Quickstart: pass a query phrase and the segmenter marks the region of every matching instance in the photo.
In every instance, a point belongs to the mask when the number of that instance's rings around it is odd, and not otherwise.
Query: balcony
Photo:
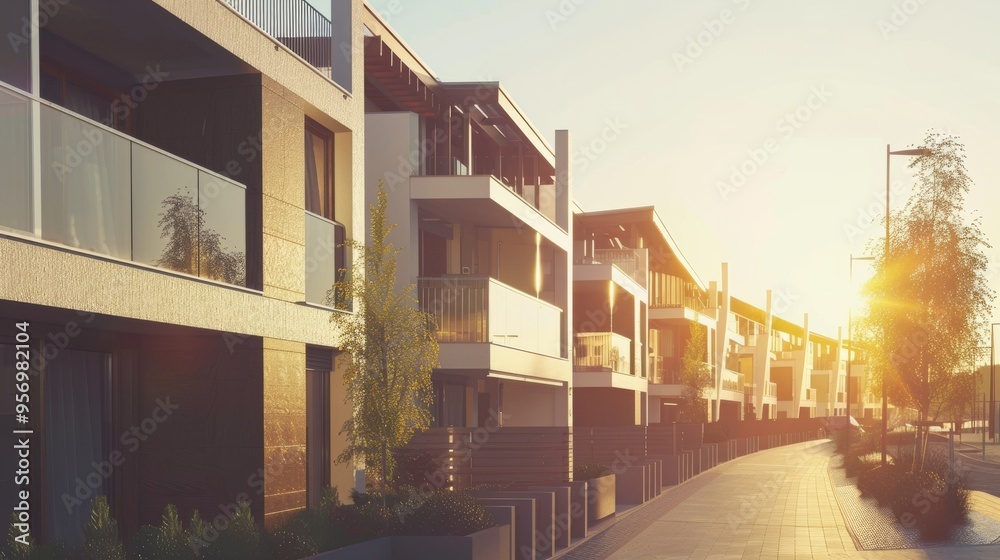
[[[744,392],[746,384],[745,380],[745,376],[746,375],[724,369],[722,381],[722,390],[740,393]]]
[[[649,378],[651,383],[663,385],[677,385],[681,384],[679,364],[679,360],[675,358],[666,358],[662,356],[649,356]]]
[[[648,250],[644,249],[596,249],[593,256],[586,256],[579,259],[577,264],[609,264],[617,267],[644,289],[647,287],[648,265]]]
[[[768,382],[765,387],[764,397],[777,398],[777,382]]]
[[[546,302],[519,291],[492,278],[463,276],[439,278],[420,278],[417,283],[421,309],[432,315],[437,325],[437,338],[440,343],[488,343],[552,357],[561,357],[562,310]]]
[[[817,398],[817,388],[807,388],[806,393],[805,400],[812,401],[816,402]]]
[[[347,268],[346,257],[346,249],[343,245],[346,238],[346,230],[343,225],[305,211],[306,256],[305,269],[306,276],[305,297],[307,302],[334,307],[338,304],[335,294],[331,291],[335,283],[344,277]]]
[[[609,371],[631,375],[635,374],[631,358],[632,341],[626,337],[615,333],[580,333],[575,336],[574,363],[574,369],[582,371]]]
[[[334,76],[334,26],[329,19],[304,0],[221,0],[266,33],[289,49],[332,81],[339,82],[349,90],[350,86],[346,76]]]
[[[708,308],[708,300],[707,295],[699,289],[697,285],[689,281],[672,275],[654,272],[649,275],[649,288],[650,308],[669,308],[682,307],[701,312]]]
[[[5,201],[0,207],[0,228],[91,253],[166,269],[232,285],[246,286],[246,187],[55,105],[29,98],[0,85],[0,165],[5,175]],[[38,147],[42,161],[40,177],[33,178],[31,167],[33,145]],[[32,139],[31,114],[38,110],[40,137]]]

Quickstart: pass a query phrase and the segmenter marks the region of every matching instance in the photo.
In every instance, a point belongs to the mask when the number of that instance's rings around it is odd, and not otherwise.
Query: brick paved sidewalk
[[[833,454],[833,444],[821,440],[767,450],[725,463],[671,490],[619,520],[609,528],[559,556],[559,560],[659,560],[690,558],[966,558],[1000,557],[1000,545],[864,552],[857,549],[844,521],[827,472],[828,463]]]

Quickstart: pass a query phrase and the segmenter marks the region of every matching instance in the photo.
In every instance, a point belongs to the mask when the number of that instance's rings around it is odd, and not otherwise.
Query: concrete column
[[[555,169],[556,173],[555,186],[556,221],[568,234],[570,241],[574,238],[571,210],[572,200],[572,140],[568,130],[557,130],[555,134]],[[572,291],[572,254],[555,250],[555,292],[556,304],[564,310],[562,321],[562,345],[564,358],[572,358],[572,348],[573,302]],[[573,388],[572,361],[568,360],[566,368],[567,384],[557,390],[556,421],[558,425],[572,426],[572,392]]]
[[[757,388],[754,397],[757,419],[763,419],[763,399],[766,386],[770,379],[770,366],[769,349],[772,324],[772,290],[766,290],[766,307],[764,327],[764,333],[758,336],[758,342],[754,354],[754,382]]]
[[[556,172],[555,186],[556,194],[556,223],[570,234],[572,240],[572,159],[571,136],[568,130],[556,130],[555,162]]]

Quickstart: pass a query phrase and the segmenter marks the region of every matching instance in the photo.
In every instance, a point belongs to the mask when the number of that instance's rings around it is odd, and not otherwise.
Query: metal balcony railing
[[[331,70],[334,47],[331,21],[304,0],[222,0],[266,33],[284,45],[314,67],[332,78]]]

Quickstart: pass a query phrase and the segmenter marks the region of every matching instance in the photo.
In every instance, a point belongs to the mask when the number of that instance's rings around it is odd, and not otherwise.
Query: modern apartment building
[[[574,345],[573,356],[573,405],[575,426],[626,426],[647,424],[649,358],[648,353],[648,252],[643,231],[632,223],[632,211],[600,211],[591,213],[574,213],[573,324]]]
[[[554,150],[498,82],[445,82],[439,79],[372,8],[364,8],[365,161],[367,198],[371,204],[381,183],[389,195],[389,221],[397,225],[389,240],[402,251],[397,275],[401,286],[416,285],[419,305],[434,316],[438,326],[440,367],[432,373],[436,395],[435,424],[440,427],[502,426],[567,426],[572,424],[572,365],[570,360],[572,312],[571,260],[572,238],[570,149],[568,132],[556,131]]]
[[[185,518],[196,508],[209,518],[247,498],[257,519],[271,525],[319,498],[324,485],[354,486],[354,466],[331,464],[342,446],[338,429],[351,412],[343,398],[338,334],[328,323],[332,310],[325,297],[338,272],[351,263],[336,242],[364,238],[362,57],[362,1],[332,0],[333,24],[303,1],[133,0],[129,2],[6,0],[0,8],[0,21],[11,48],[0,49],[0,167],[4,174],[0,212],[0,369],[6,382],[2,410],[5,428],[31,428],[31,482],[21,486],[8,477],[0,499],[11,512],[16,491],[29,491],[34,538],[78,544],[93,495],[106,494],[126,537],[141,524],[158,523],[165,504],[176,504]],[[30,365],[30,408],[15,409],[13,380],[22,363]],[[3,464],[15,465],[8,445]]]

